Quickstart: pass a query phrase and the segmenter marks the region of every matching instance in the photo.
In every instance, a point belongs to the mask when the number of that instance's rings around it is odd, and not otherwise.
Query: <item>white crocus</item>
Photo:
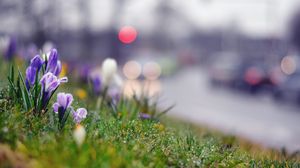
[[[103,61],[101,70],[102,72],[102,77],[103,83],[106,87],[107,86],[111,83],[112,79],[113,81],[117,72],[117,65],[116,60],[111,58],[108,58]]]
[[[43,53],[47,53],[49,51],[53,48],[54,48],[54,44],[50,41],[46,41],[42,47],[42,49]]]
[[[86,132],[84,127],[80,125],[79,126],[78,124],[73,132],[73,136],[76,143],[79,147],[83,144],[84,140],[85,140]]]

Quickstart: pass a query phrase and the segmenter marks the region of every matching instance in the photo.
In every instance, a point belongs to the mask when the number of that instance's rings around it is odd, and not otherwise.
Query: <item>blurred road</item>
[[[197,124],[207,125],[218,129],[224,132],[246,138],[258,143],[271,147],[280,148],[284,147],[291,152],[296,150],[300,150],[300,109],[291,105],[273,101],[270,95],[261,95],[255,96],[237,92],[224,88],[215,88],[209,85],[207,74],[198,68],[190,68],[182,71],[173,77],[162,81],[163,92],[162,97],[165,102],[163,104],[177,103],[173,110],[167,114],[190,121]]]

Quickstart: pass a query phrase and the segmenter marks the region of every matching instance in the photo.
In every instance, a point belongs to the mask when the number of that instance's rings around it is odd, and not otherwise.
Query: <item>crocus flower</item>
[[[117,72],[117,64],[115,60],[111,58],[108,58],[104,60],[102,64],[102,74],[103,84],[107,87],[114,78]]]
[[[77,125],[79,123],[85,118],[86,118],[87,112],[88,111],[84,108],[78,108],[77,110],[72,112],[73,118],[75,123],[76,121]]]
[[[37,69],[38,71],[40,69],[44,62],[42,58],[38,55],[35,56],[35,57],[31,59],[30,64],[30,66]]]
[[[7,48],[4,55],[5,59],[10,60],[12,60],[13,56],[16,54],[17,44],[16,39],[15,37],[11,37]]]
[[[43,74],[45,75],[41,78],[40,83],[42,86],[42,107],[45,108],[50,98],[53,93],[58,87],[61,83],[64,83],[68,81],[68,78],[66,77],[60,78],[60,79],[52,73],[51,72],[47,72],[49,73]]]
[[[73,103],[73,98],[72,94],[68,93],[58,93],[57,96],[57,103],[56,101],[53,105],[53,109],[55,113],[58,113],[60,109],[63,113],[70,107],[71,107],[72,101]]]
[[[40,56],[38,55],[35,56],[35,57],[31,59],[30,65],[26,70],[26,86],[28,90],[29,90],[31,86],[35,83],[36,74],[38,73],[44,62]]]
[[[73,136],[76,143],[79,147],[83,144],[84,140],[85,140],[86,132],[83,126],[79,125],[77,125],[73,133]]]
[[[92,84],[93,90],[96,95],[99,95],[101,91],[102,85],[102,84],[101,80],[99,76],[95,76],[97,77],[92,77]]]
[[[44,58],[46,62],[46,72],[50,72],[57,76],[59,76],[60,73],[62,69],[62,65],[60,60],[58,60],[58,53],[56,49],[54,48],[49,51],[51,52],[49,52],[44,56],[47,58]]]

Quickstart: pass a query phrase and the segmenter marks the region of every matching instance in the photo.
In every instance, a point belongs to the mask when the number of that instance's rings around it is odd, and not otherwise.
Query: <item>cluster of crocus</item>
[[[41,112],[46,112],[49,101],[54,93],[57,89],[61,83],[64,83],[68,81],[67,77],[59,78],[59,75],[61,71],[61,62],[58,58],[58,54],[56,49],[51,49],[49,53],[45,54],[44,53],[44,57],[37,55],[31,59],[30,63],[26,70],[25,82],[20,72],[18,78],[24,83],[25,89],[20,88],[17,90],[21,90],[21,95],[16,95],[16,97],[21,96],[23,100],[24,107],[29,111],[32,107],[34,110],[34,112],[41,114]],[[12,86],[20,86],[17,84],[13,84],[13,76],[9,78]]]
[[[61,73],[62,69],[62,64],[58,57],[58,53],[56,49],[51,49],[47,54],[39,55],[34,56],[30,61],[29,65],[26,69],[25,81],[22,74],[19,70],[19,75],[16,81],[14,78],[14,66],[11,67],[11,71],[8,77],[10,89],[14,95],[16,102],[20,102],[27,111],[31,111],[32,110],[34,114],[38,114],[38,116],[47,112],[48,111],[47,107],[51,98],[60,85],[68,81],[67,77],[60,78]],[[73,119],[76,124],[79,124],[87,115],[87,110],[84,108],[79,108],[75,111],[72,106],[73,98],[72,94],[62,92],[57,94],[57,101],[53,105],[53,110],[58,116],[58,128],[61,130],[64,126],[71,112]]]
[[[72,94],[68,93],[58,93],[57,96],[57,100],[53,105],[53,111],[58,114],[58,120],[59,126],[58,124],[59,129],[62,129],[64,126],[71,111],[73,118],[74,122],[78,124],[85,118],[86,118],[87,112],[88,111],[84,108],[79,108],[75,111],[72,106],[73,98]]]

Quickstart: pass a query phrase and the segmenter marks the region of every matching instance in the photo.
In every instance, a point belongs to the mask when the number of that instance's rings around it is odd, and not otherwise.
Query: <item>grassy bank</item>
[[[167,111],[157,109],[157,104],[142,96],[130,98],[116,98],[117,102],[107,95],[105,87],[103,94],[96,97],[86,84],[79,83],[69,75],[69,82],[53,92],[67,92],[75,96],[71,110],[83,107],[87,108],[88,114],[81,122],[74,122],[68,114],[65,121],[61,122],[60,113],[56,114],[52,108],[56,101],[57,93],[53,94],[53,99],[49,99],[49,105],[39,107],[43,99],[41,94],[45,91],[40,89],[40,85],[36,80],[33,86],[27,90],[25,84],[20,84],[24,70],[20,68],[19,78],[13,80],[18,73],[7,70],[9,66],[1,66],[5,68],[1,77],[0,100],[0,167],[300,167],[298,155],[288,155],[282,152],[262,148],[232,136],[227,136],[220,133],[172,119],[163,117],[159,115]],[[10,76],[11,82],[9,86],[5,76]],[[76,133],[80,125],[84,132]],[[63,111],[62,107],[57,111]]]
[[[69,122],[63,132],[57,132],[48,117],[43,119],[33,117],[27,112],[22,111],[18,106],[10,103],[9,99],[5,98],[5,92],[2,92],[1,102],[0,125],[0,165],[4,167],[16,166],[20,165],[30,167],[196,167],[200,166],[211,167],[273,167],[299,167],[298,159],[294,157],[289,158],[276,151],[268,152],[256,146],[252,146],[232,136],[225,136],[221,134],[180,122],[168,119],[163,119],[163,121],[143,120],[138,119],[126,120],[117,119],[109,115],[109,108],[103,109],[97,117],[90,117],[81,124],[86,127],[87,136],[82,146],[77,146],[72,135],[75,125]]]

